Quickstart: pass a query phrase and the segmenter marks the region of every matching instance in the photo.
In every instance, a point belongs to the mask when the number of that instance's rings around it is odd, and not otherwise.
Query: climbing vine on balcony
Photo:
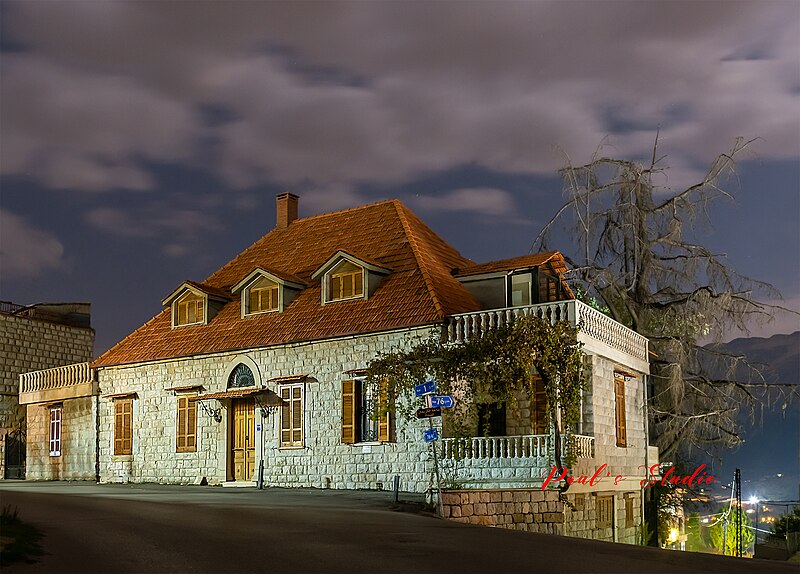
[[[448,431],[456,436],[470,436],[468,409],[479,402],[501,403],[514,408],[520,396],[532,399],[535,392],[535,373],[541,378],[547,397],[549,418],[555,430],[555,462],[561,468],[560,435],[575,428],[580,415],[581,391],[584,384],[583,355],[577,336],[577,329],[567,322],[552,323],[532,315],[517,317],[512,323],[483,332],[483,336],[456,343],[447,343],[437,334],[405,351],[382,353],[368,365],[368,378],[373,381],[387,380],[390,396],[406,399],[395,401],[396,408],[410,416],[419,405],[414,399],[414,386],[432,378],[437,382],[437,393],[455,396],[458,404],[456,411],[447,419]]]

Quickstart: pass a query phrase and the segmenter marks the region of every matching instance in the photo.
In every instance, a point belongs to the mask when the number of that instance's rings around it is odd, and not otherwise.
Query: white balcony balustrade
[[[613,360],[619,361],[640,372],[649,373],[648,339],[597,310],[577,300],[565,300],[555,302],[516,307],[511,307],[454,315],[448,318],[445,325],[445,339],[449,342],[459,342],[478,337],[491,330],[510,324],[518,317],[531,315],[545,319],[554,324],[559,321],[567,321],[578,328],[578,339],[587,351],[604,355]]]
[[[90,362],[83,362],[37,371],[21,374],[19,390],[20,404],[27,404],[87,396],[97,394],[97,385],[95,379],[95,374]]]

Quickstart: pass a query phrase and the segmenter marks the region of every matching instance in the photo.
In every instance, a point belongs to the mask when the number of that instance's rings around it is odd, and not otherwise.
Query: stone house
[[[33,448],[51,448],[37,436],[38,423],[28,428],[26,412],[37,421],[41,418],[60,420],[63,405],[45,400],[35,408],[27,409],[24,395],[20,396],[19,382],[21,373],[52,368],[93,359],[94,332],[90,323],[90,306],[86,303],[43,303],[25,306],[7,302],[0,302],[0,478],[25,478],[25,439],[34,433]],[[57,441],[52,445],[56,450],[60,448]]]
[[[274,229],[202,282],[186,280],[163,299],[164,310],[91,364],[90,380],[96,382],[97,468],[100,482],[238,483],[346,489],[388,489],[396,476],[403,490],[425,492],[434,487],[432,448],[422,440],[428,421],[396,417],[394,411],[379,417],[382,393],[364,382],[364,369],[380,352],[408,347],[435,334],[455,343],[525,313],[578,323],[593,380],[584,397],[580,430],[566,445],[576,454],[576,474],[602,464],[626,480],[602,482],[602,489],[575,484],[568,494],[578,501],[573,529],[534,526],[527,528],[631,541],[640,522],[641,468],[654,454],[646,444],[644,379],[648,372],[647,340],[574,298],[565,280],[566,265],[558,251],[478,264],[464,258],[399,201],[393,200],[298,220],[298,197],[284,193],[277,198],[277,223]],[[552,462],[552,437],[537,399],[512,412],[487,404],[488,420],[464,450],[464,442],[448,437],[437,443],[446,481],[461,488],[483,490],[540,488]],[[567,516],[562,502],[546,513]],[[54,372],[52,386],[62,386]]]

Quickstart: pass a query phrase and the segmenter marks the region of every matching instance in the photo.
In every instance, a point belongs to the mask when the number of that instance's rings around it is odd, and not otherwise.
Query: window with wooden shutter
[[[596,528],[610,528],[613,524],[613,508],[614,500],[613,496],[599,496],[596,500]]]
[[[388,392],[388,381],[384,379],[380,381],[378,399],[378,440],[382,442],[387,442],[393,439],[392,418],[390,399]]]
[[[356,442],[356,410],[355,406],[356,394],[356,381],[352,380],[346,380],[342,382],[342,442],[351,444]]]
[[[531,408],[532,428],[532,434],[537,435],[548,434],[550,425],[549,416],[547,406],[547,395],[545,387],[541,377],[534,375],[533,383],[534,391],[531,396],[532,402]]]
[[[176,452],[195,452],[197,445],[197,402],[189,400],[190,396],[178,396],[177,406]]]
[[[616,447],[627,447],[626,432],[626,419],[625,396],[625,379],[623,375],[615,373],[614,379],[616,422]]]
[[[188,292],[182,296],[174,303],[173,310],[173,326],[180,326],[198,324],[205,322],[205,316],[204,312],[205,304],[205,298],[192,292]]]
[[[364,378],[342,381],[342,442],[349,444],[367,442],[386,442],[393,441],[395,433],[393,411],[391,398],[388,393],[388,381],[383,381],[376,385],[371,385]]]
[[[115,421],[114,428],[114,455],[128,455],[132,454],[132,411],[133,399],[129,398],[127,399],[119,399],[114,402]]]
[[[363,274],[364,272],[362,268],[347,261],[344,261],[330,271],[327,290],[328,301],[332,301],[363,297],[364,293],[363,288]]]
[[[634,511],[633,496],[626,496],[625,501],[625,514],[626,512],[625,527],[629,528],[634,526]]]
[[[280,447],[292,447],[303,446],[303,394],[304,386],[301,384],[286,385],[281,388],[280,395],[283,402],[281,409],[281,424]]]

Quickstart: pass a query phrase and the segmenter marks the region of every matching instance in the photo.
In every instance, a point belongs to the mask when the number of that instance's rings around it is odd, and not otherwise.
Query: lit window
[[[292,447],[303,446],[303,383],[283,386],[280,390],[280,396],[283,401],[281,409],[281,426],[280,447]]]
[[[347,261],[343,261],[332,270],[329,275],[328,296],[328,300],[332,301],[363,297],[364,293],[363,288],[363,269]]]
[[[195,294],[191,292],[187,292],[175,303],[174,308],[175,315],[174,320],[174,326],[181,326],[202,323],[205,321],[204,308],[205,302],[204,297]]]
[[[61,456],[62,418],[62,405],[50,407],[49,438],[50,456]]]
[[[342,381],[342,442],[347,443],[370,442],[385,442],[393,440],[393,423],[392,410],[385,381],[380,384],[370,384],[364,379]]]
[[[279,288],[277,284],[266,278],[263,277],[258,280],[249,288],[247,314],[261,313],[265,312],[276,311],[279,309]]]
[[[114,455],[128,455],[132,454],[132,411],[133,399],[121,399],[114,402],[114,411],[115,415],[114,424]]]
[[[189,396],[178,396],[177,411],[176,448],[176,452],[195,452],[197,447],[197,405],[196,401],[191,401]]]

